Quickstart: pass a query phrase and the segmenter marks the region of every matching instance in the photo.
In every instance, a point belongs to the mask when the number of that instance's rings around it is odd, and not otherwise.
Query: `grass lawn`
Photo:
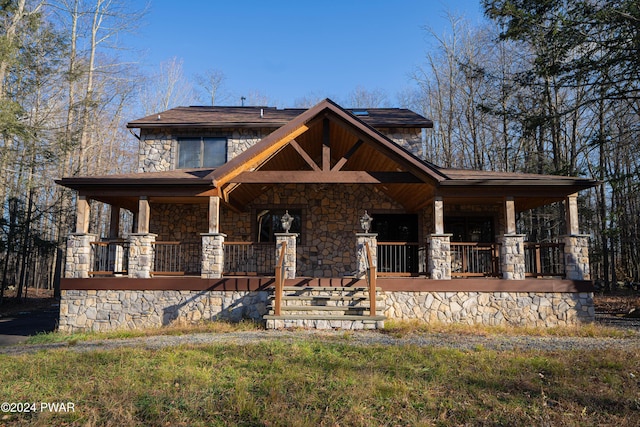
[[[640,355],[638,351],[613,350],[604,352],[568,350],[560,352],[526,351],[496,351],[479,348],[470,351],[414,346],[352,346],[346,334],[344,340],[329,342],[313,339],[285,343],[276,340],[260,344],[188,346],[151,350],[128,348],[109,351],[75,352],[71,349],[43,351],[34,354],[17,356],[0,355],[0,402],[35,402],[38,413],[0,413],[0,426],[28,425],[199,426],[217,425],[276,426],[475,425],[540,426],[640,425]],[[72,402],[74,412],[40,412],[41,403]]]

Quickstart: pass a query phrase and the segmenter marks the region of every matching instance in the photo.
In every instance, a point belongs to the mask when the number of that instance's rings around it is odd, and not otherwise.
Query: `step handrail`
[[[287,242],[283,240],[279,256],[276,263],[275,270],[275,292],[274,309],[274,313],[277,317],[281,315],[281,308],[285,275],[283,270],[284,270],[285,253],[287,244]]]
[[[367,258],[368,267],[367,272],[367,280],[369,287],[370,311],[370,316],[376,316],[376,275],[377,277],[376,269],[376,265],[373,263],[371,251],[369,244],[369,242],[365,242],[365,247]]]

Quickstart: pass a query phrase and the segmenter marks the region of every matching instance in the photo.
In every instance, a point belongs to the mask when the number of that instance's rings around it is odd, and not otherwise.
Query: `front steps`
[[[319,329],[344,329],[348,330],[365,329],[383,329],[385,317],[380,315],[370,316],[370,301],[368,289],[364,281],[352,281],[346,286],[322,286],[322,279],[311,280],[307,279],[297,286],[284,286],[280,316],[275,316],[273,307],[275,296],[270,296],[271,306],[267,315],[263,316],[266,322],[266,329],[300,328]],[[379,312],[384,298],[378,293],[379,287],[376,291],[376,311]]]

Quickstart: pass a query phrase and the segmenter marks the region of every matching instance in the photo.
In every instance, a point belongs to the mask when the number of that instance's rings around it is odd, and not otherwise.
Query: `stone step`
[[[307,316],[289,316],[285,315],[281,316],[265,315],[266,327],[268,329],[299,328],[322,329],[343,329],[347,330],[368,329],[384,329],[385,316],[356,316],[352,315],[336,316],[323,316],[319,315]]]
[[[314,299],[320,301],[351,301],[368,300],[370,299],[368,295],[359,293],[361,294],[345,295],[336,294],[318,295],[288,295],[286,294],[282,296],[282,300],[310,300]],[[376,295],[376,301],[384,299],[382,295]],[[275,296],[270,294],[269,299],[274,300]]]
[[[285,291],[317,291],[340,292],[353,292],[355,291],[368,292],[369,288],[366,286],[284,286],[283,289]],[[376,287],[376,292],[382,291],[382,288]]]
[[[301,305],[297,306],[281,306],[281,314],[285,316],[344,316],[348,315],[367,316],[370,314],[369,307],[368,305],[364,306],[324,306]],[[272,306],[268,313],[270,315],[274,315],[275,313]]]

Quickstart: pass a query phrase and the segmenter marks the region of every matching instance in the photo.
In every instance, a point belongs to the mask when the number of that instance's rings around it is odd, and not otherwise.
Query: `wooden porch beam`
[[[348,151],[334,166],[331,170],[334,171],[340,171],[349,159],[363,144],[364,143],[362,139],[358,139],[358,140]]]
[[[390,172],[384,171],[380,172],[354,171],[326,171],[259,171],[247,172],[240,174],[233,179],[233,183],[263,183],[267,184],[290,183],[351,183],[370,184],[413,183],[424,183],[409,172]]]
[[[319,171],[321,170],[319,166],[315,163],[304,149],[299,145],[295,139],[291,140],[289,144],[292,146],[305,161],[314,171]]]
[[[330,121],[326,116],[323,120],[323,131],[322,160],[322,171],[328,171],[331,169],[331,165],[330,130]]]

